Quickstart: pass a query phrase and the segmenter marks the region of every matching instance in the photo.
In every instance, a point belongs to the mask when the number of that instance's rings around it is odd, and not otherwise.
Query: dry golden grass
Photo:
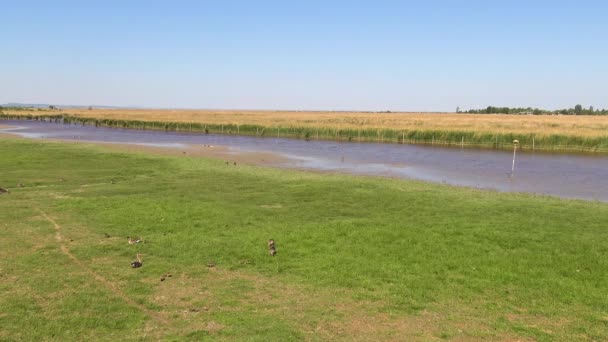
[[[469,131],[496,134],[514,133],[519,134],[533,134],[538,136],[557,135],[588,137],[608,136],[608,116],[518,115],[487,115],[444,113],[381,113],[359,112],[273,111],[249,110],[164,110],[142,109],[97,109],[90,110],[84,109],[62,109],[61,113],[90,118],[176,122],[188,122],[210,124],[251,124],[271,127],[275,126],[288,127],[317,127],[345,129],[350,128],[371,128],[405,130]],[[23,111],[13,112],[5,109],[5,113],[41,115],[49,114],[49,111]]]

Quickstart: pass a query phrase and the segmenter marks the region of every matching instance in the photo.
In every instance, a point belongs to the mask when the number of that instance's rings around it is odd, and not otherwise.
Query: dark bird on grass
[[[127,237],[129,245],[130,244],[134,244],[143,242],[143,240],[139,238],[135,238]]]
[[[111,179],[111,184],[116,184],[116,181],[113,179]]]
[[[23,188],[24,186],[24,184],[23,183],[19,183],[18,186],[18,187]]]
[[[216,266],[217,265],[213,262],[209,262],[207,265],[207,267],[211,268]]]
[[[268,240],[269,255],[271,256],[275,256],[277,252],[276,253],[276,248],[275,241],[272,239]]]
[[[4,188],[1,188],[0,186],[0,194],[10,193],[9,192],[9,190]]]
[[[105,238],[110,238],[111,236],[109,234],[105,233],[104,234]]]
[[[60,178],[60,182],[65,182],[66,180],[64,178]]]
[[[140,254],[137,254],[136,256],[136,260],[132,262],[131,263],[131,267],[134,268],[138,268],[143,266],[143,261]]]

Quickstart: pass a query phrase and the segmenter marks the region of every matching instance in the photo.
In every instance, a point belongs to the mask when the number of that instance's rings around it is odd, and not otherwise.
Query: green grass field
[[[225,164],[222,160],[120,153],[99,146],[31,141],[0,137],[0,186],[11,191],[0,195],[0,340],[124,340],[250,340],[254,341],[327,340],[418,340],[573,341],[608,340],[608,204],[567,200],[521,194],[506,194],[411,181],[314,173]],[[278,256],[269,257],[266,244],[270,237],[277,241]],[[138,252],[143,255],[143,268],[132,269],[130,265]],[[144,243],[129,245],[126,236],[142,236]]]

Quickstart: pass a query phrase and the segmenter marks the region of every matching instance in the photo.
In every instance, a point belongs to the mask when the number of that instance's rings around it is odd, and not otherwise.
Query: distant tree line
[[[0,111],[6,110],[15,111],[41,111],[56,110],[60,110],[60,108],[56,106],[48,106],[48,110],[47,108],[36,107],[20,106],[0,106]]]
[[[458,113],[487,114],[521,114],[544,115],[555,115],[559,114],[566,115],[608,115],[608,109],[594,109],[593,105],[588,108],[584,108],[579,103],[572,108],[553,110],[547,110],[536,108],[526,107],[528,108],[516,107],[512,108],[508,107],[499,107],[489,106],[483,109],[471,109],[464,112],[457,108]]]

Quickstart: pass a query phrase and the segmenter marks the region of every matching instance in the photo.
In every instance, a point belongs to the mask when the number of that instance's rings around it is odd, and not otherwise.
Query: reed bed
[[[525,116],[507,115],[486,115],[415,113],[351,113],[311,112],[269,112],[247,111],[242,112],[224,111],[189,111],[99,110],[86,111],[90,117],[81,111],[72,109],[58,113],[46,110],[13,112],[5,109],[0,118],[11,119],[43,120],[61,123],[152,130],[200,132],[208,134],[232,134],[252,136],[364,142],[392,143],[503,149],[511,149],[513,140],[519,140],[521,150],[577,152],[608,152],[608,117]]]

